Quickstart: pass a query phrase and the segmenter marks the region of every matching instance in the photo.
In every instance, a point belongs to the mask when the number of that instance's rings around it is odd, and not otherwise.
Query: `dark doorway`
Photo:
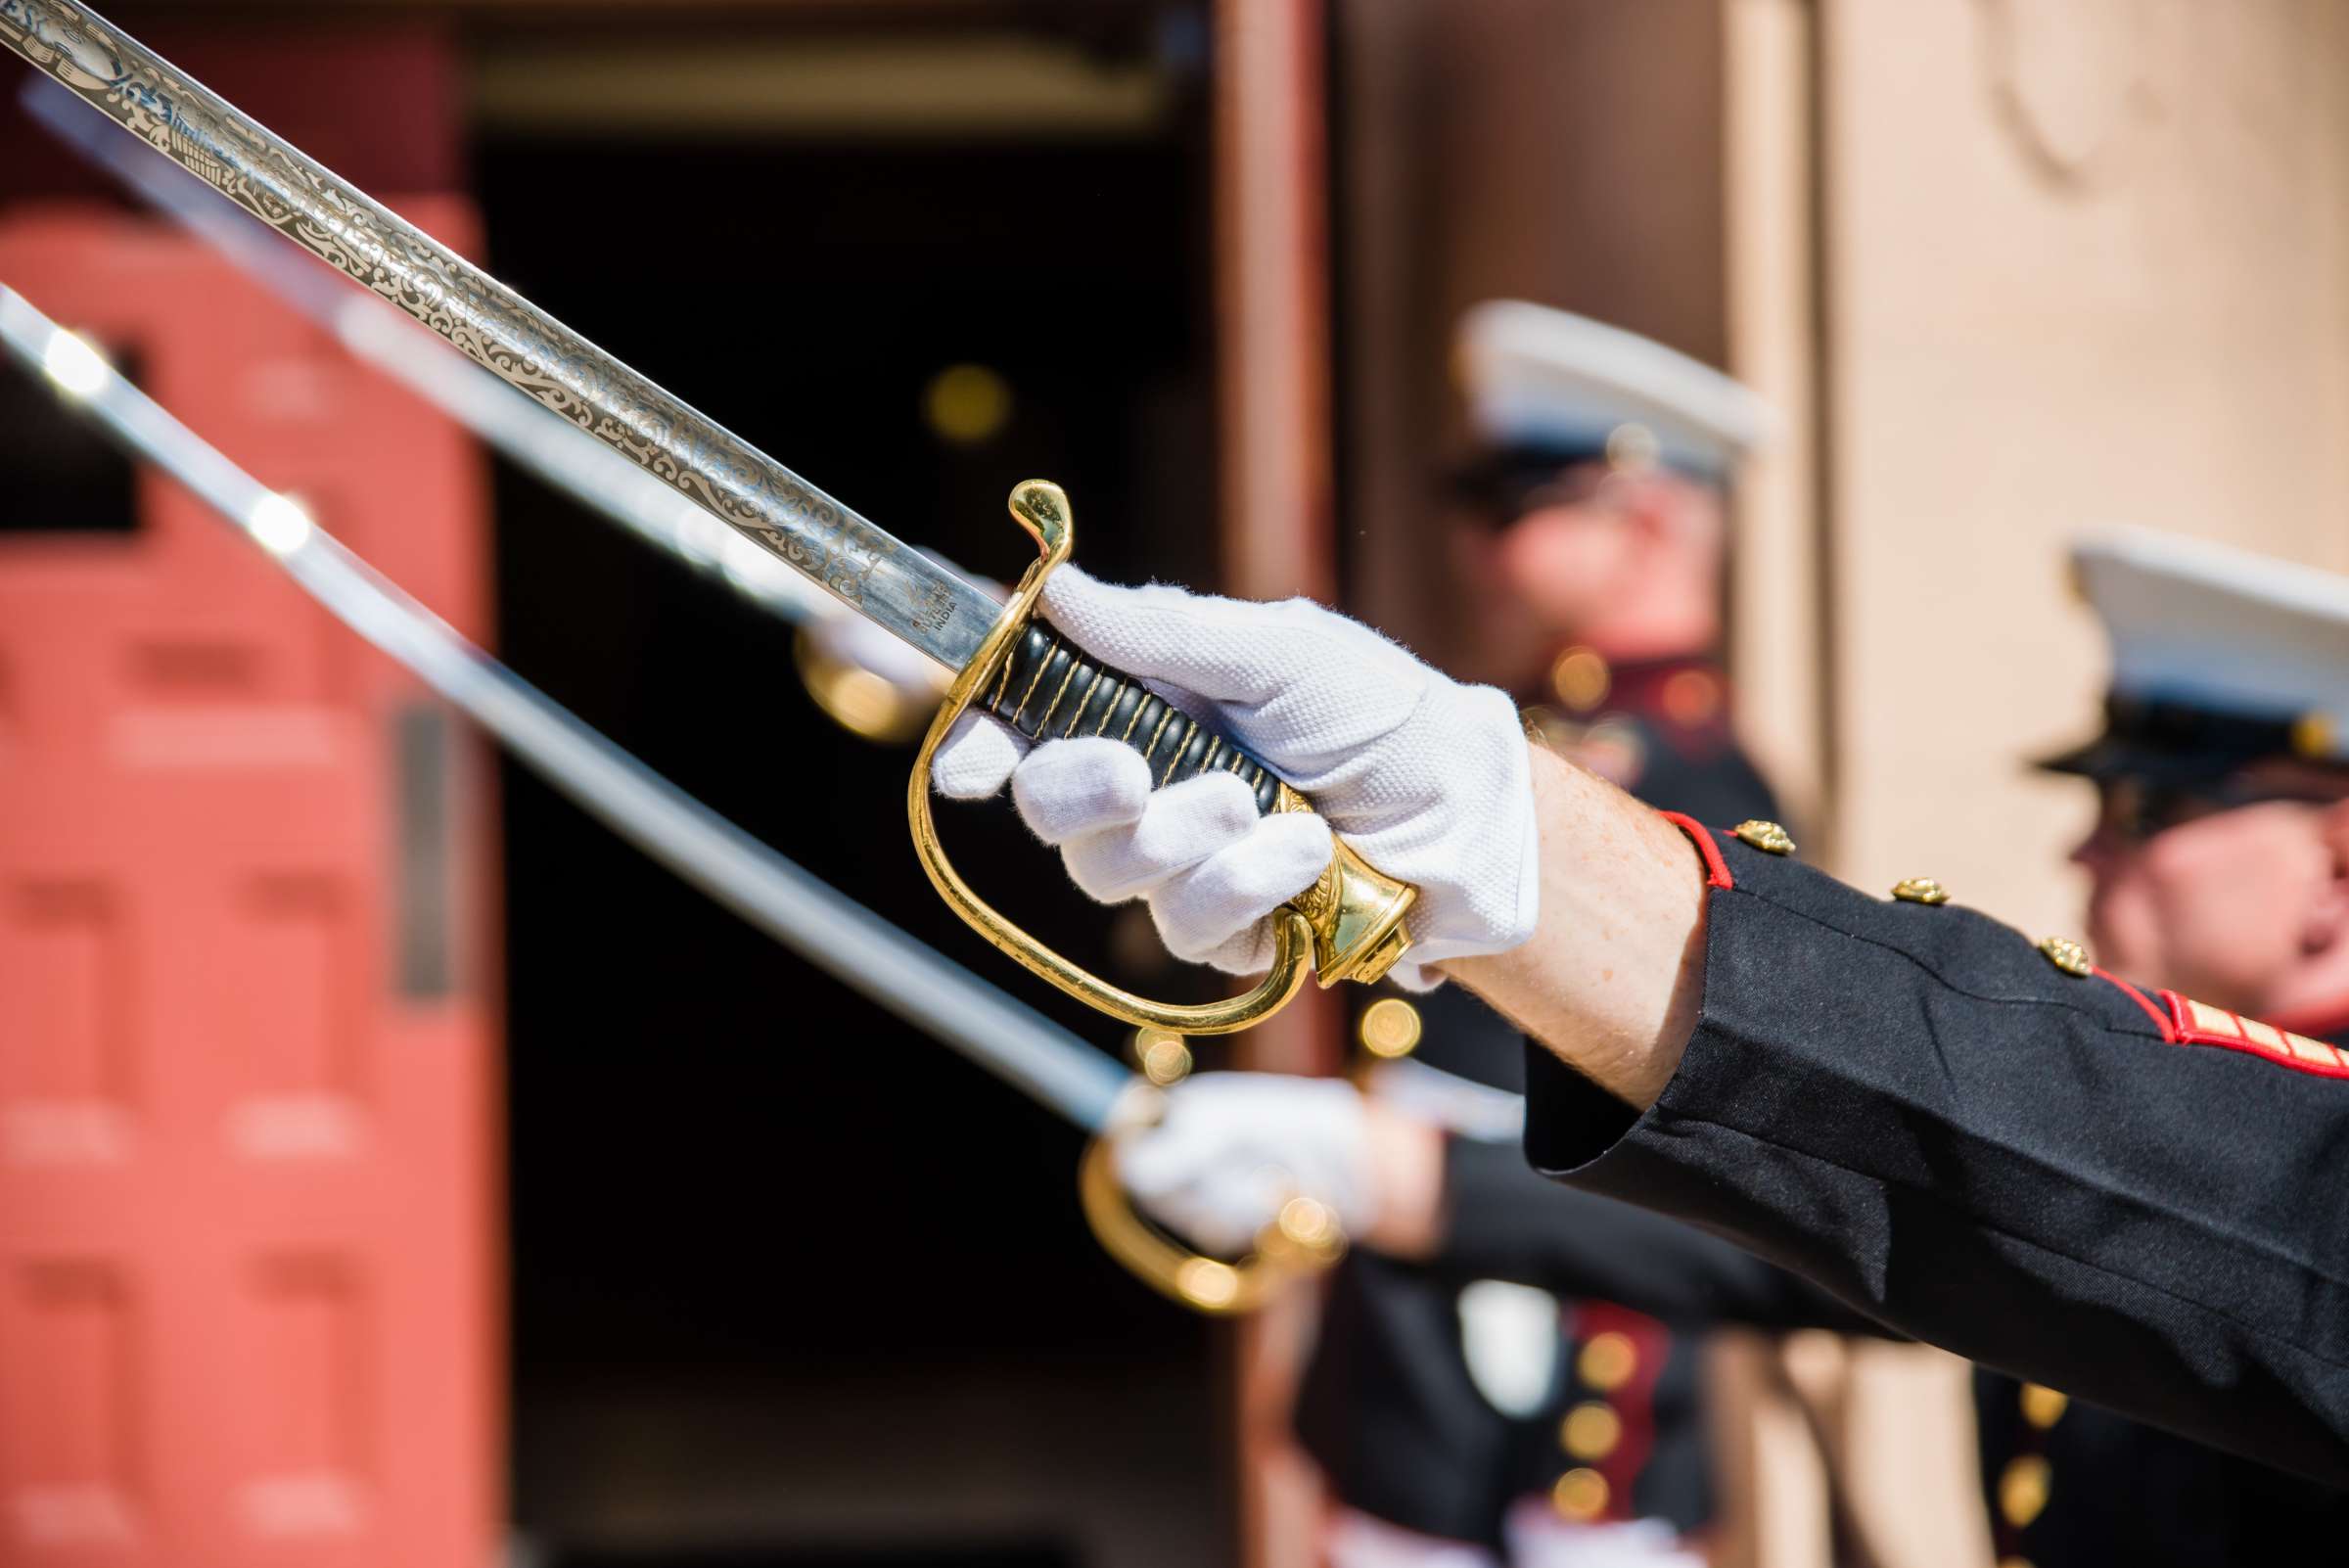
[[[756,935],[510,766],[503,780],[509,987],[515,1521],[556,1565],[705,1544],[728,1562],[1200,1562],[1223,1555],[1221,1415],[1208,1328],[1130,1282],[1088,1241],[1074,1199],[1079,1134]],[[1074,497],[1082,562],[1103,576],[1211,580],[1213,480],[1205,120],[1201,84],[1152,25],[1130,35],[1172,74],[1167,113],[1144,133],[965,140],[641,136],[484,127],[474,157],[495,270],[551,311],[903,537],[997,577],[1017,575],[1028,549],[1001,505],[1017,480],[1050,476]],[[908,850],[901,796],[910,749],[875,747],[833,726],[797,685],[786,629],[511,470],[497,475],[500,647],[517,668],[715,807],[865,902],[1114,1050],[1119,1031],[1003,967],[936,901]],[[946,825],[973,876],[1072,952],[1108,967],[1110,921],[1060,897],[1050,863],[1002,809],[953,811]],[[985,439],[955,439],[925,414],[925,389],[954,365],[981,367],[1010,392],[1009,413]]]

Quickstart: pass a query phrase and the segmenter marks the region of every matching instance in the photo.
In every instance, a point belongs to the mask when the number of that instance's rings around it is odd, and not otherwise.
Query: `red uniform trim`
[[[2092,969],[2093,974],[2120,989],[2142,1009],[2160,1032],[2164,1041],[2178,1044],[2178,1037],[2173,1020],[2136,988],[2097,966]]]
[[[1707,884],[1713,888],[1727,890],[1734,888],[1734,883],[1714,833],[1683,813],[1666,810],[1657,813],[1683,832],[1697,849],[1707,868]]]
[[[2271,1015],[2268,1020],[2279,1028],[2321,1038],[2331,1039],[2349,1034],[2349,999],[2326,1006],[2312,1007],[2285,1014]]]
[[[2216,1046],[2257,1056],[2292,1070],[2320,1077],[2349,1079],[2349,1055],[2326,1042],[2202,1003],[2193,1002],[2170,990],[2159,993],[2170,1014],[2178,1044]]]

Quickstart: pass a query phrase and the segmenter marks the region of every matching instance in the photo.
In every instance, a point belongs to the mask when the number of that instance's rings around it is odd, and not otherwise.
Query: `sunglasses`
[[[1619,486],[1609,483],[1615,476],[1604,468],[1585,462],[1563,472],[1553,469],[1480,476],[1475,481],[1454,485],[1453,494],[1468,503],[1492,528],[1506,528],[1534,513],[1558,507],[1584,507],[1612,511],[1618,508]]]
[[[2097,834],[2134,846],[2141,846],[2172,828],[2228,809],[2231,804],[2207,792],[2154,784],[2127,777],[2097,781],[2098,807]]]
[[[2243,807],[2280,802],[2320,805],[2332,798],[2312,790],[2259,787],[2238,782],[2188,787],[2155,784],[2139,778],[2122,777],[2098,781],[2098,833],[2134,847],[2142,846],[2170,829]]]

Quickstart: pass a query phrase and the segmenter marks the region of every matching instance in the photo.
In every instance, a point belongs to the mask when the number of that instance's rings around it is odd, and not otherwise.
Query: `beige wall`
[[[2104,670],[2096,625],[2067,593],[2061,546],[2076,530],[2126,522],[2218,537],[2332,569],[2349,565],[2349,9],[2320,0],[1819,0],[1817,47],[1825,607],[1820,638],[1827,736],[1827,851],[1836,869],[1866,888],[1924,873],[2035,934],[2078,932],[2079,884],[2053,870],[2090,810],[2085,791],[2024,774],[2017,759],[2090,728]]]

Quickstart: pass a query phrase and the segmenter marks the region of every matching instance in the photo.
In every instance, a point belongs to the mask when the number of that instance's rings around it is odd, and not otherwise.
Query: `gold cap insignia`
[[[2289,734],[2289,743],[2294,754],[2305,759],[2324,759],[2332,756],[2335,750],[2336,726],[2328,715],[2319,712],[2311,712],[2303,715],[2292,723]]]

